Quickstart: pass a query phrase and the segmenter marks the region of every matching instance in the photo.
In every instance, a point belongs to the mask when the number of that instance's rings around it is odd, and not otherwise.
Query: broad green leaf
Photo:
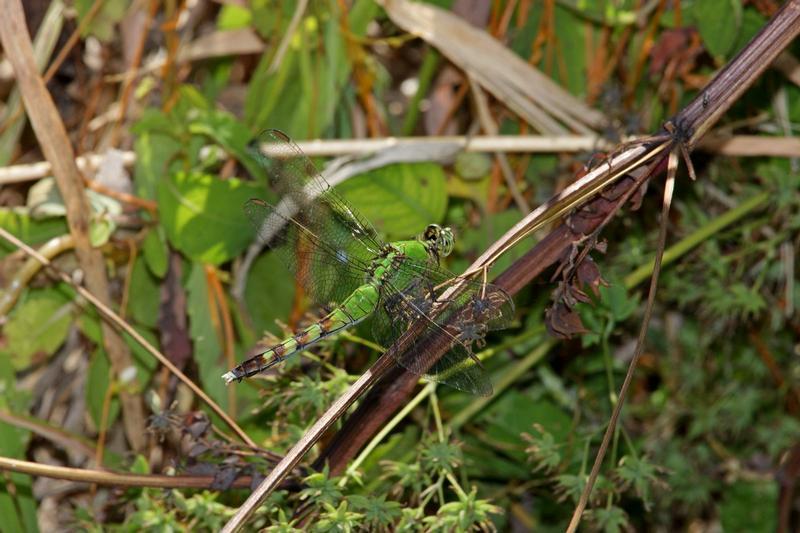
[[[72,321],[73,305],[70,298],[57,288],[31,290],[25,299],[19,303],[11,313],[4,329],[8,349],[12,354],[12,364],[17,368],[23,368],[29,365],[33,356],[37,354],[51,355],[64,341]]]
[[[447,203],[446,186],[444,173],[438,165],[430,163],[415,163],[413,164],[399,164],[383,167],[355,177],[339,185],[336,190],[381,231],[385,233],[388,239],[411,238],[422,232],[428,224],[441,222],[444,216]]]
[[[272,39],[276,41],[284,36],[288,25],[296,8],[297,0],[282,1],[277,3],[271,0],[251,0],[250,5],[252,12],[254,29],[265,39]]]
[[[751,5],[743,9],[741,26],[736,43],[731,51],[737,51],[743,48],[760,30],[766,24],[767,20],[762,14],[757,11],[753,5]]]
[[[131,131],[137,135],[154,134],[159,134],[174,138],[179,138],[186,125],[181,122],[176,122],[175,116],[169,115],[157,108],[145,108],[141,116],[131,127]]]
[[[219,111],[212,111],[207,113],[201,113],[194,121],[190,123],[188,128],[191,133],[206,136],[210,138],[243,164],[251,175],[263,179],[263,170],[248,152],[248,144],[253,137],[249,129],[231,114]]]
[[[168,252],[166,241],[166,236],[163,227],[159,225],[151,228],[144,240],[142,248],[143,255],[148,267],[153,274],[159,278],[163,278],[167,272]]]
[[[215,321],[209,309],[210,300],[206,276],[202,265],[196,263],[186,267],[189,271],[185,277],[185,285],[189,318],[189,331],[194,349],[194,359],[198,369],[200,381],[205,392],[224,408],[228,407],[228,389],[221,378],[222,374],[229,370],[229,364],[223,356],[222,344],[218,334],[220,325]],[[254,401],[257,396],[257,389],[243,384],[230,386],[235,388],[237,397],[249,401]],[[238,352],[234,357],[236,364],[246,358]],[[211,414],[212,421],[220,422],[215,415]]]
[[[182,148],[181,144],[172,136],[161,133],[153,133],[145,131],[139,135],[135,142],[134,148],[137,155],[134,174],[134,179],[136,194],[144,199],[156,199],[158,185],[169,173],[171,163]]]
[[[259,335],[265,331],[279,332],[275,323],[276,319],[286,319],[291,309],[295,290],[295,281],[293,276],[275,254],[267,253],[261,255],[252,265],[247,282],[247,290],[245,294],[245,299],[254,327]]]
[[[158,192],[159,216],[169,241],[190,259],[216,265],[229,260],[242,252],[253,239],[254,230],[243,214],[242,205],[250,198],[258,195],[261,189],[255,185],[236,179],[221,180],[213,176],[196,173],[181,173],[159,182]]]
[[[715,57],[722,58],[731,51],[733,45],[737,39],[741,23],[742,15],[741,1],[736,0],[696,0],[692,7],[692,16],[708,51]]]
[[[199,375],[204,391],[223,407],[227,406],[228,400],[226,388],[221,376],[226,370],[222,355],[222,344],[218,334],[220,325],[213,320],[209,309],[210,299],[204,268],[201,264],[195,264],[186,267],[191,269],[186,278],[185,288],[187,293],[190,335],[192,339],[194,350],[194,359],[198,369]]]
[[[556,442],[564,442],[568,437],[572,424],[570,415],[564,410],[551,401],[543,398],[538,400],[532,401],[530,397],[516,391],[510,391],[496,401],[493,406],[483,414],[491,422],[488,431],[493,433],[502,440],[509,442],[522,443],[521,433],[530,432],[534,423],[539,424],[549,433],[553,435]]]
[[[624,320],[634,312],[638,305],[638,299],[630,296],[624,284],[618,282],[610,283],[608,287],[602,286],[600,288],[601,298],[604,306],[607,306],[613,317],[618,322]]]
[[[86,401],[89,412],[96,427],[100,428],[103,412],[103,407],[108,389],[112,384],[113,377],[110,373],[110,365],[108,357],[102,347],[97,347],[92,354],[87,374],[86,393]],[[105,427],[110,427],[116,420],[120,411],[119,395],[115,394],[111,398],[107,419],[105,421]]]
[[[158,280],[154,278],[146,267],[146,261],[140,256],[135,262],[131,274],[127,311],[129,316],[142,325],[151,328],[155,328],[158,322],[160,299],[160,289]]]

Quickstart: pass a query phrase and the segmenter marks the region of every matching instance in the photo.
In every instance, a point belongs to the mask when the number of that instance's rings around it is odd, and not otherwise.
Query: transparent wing
[[[485,337],[490,331],[507,327],[513,318],[514,310],[513,301],[507,293],[497,286],[453,278],[450,273],[430,264],[406,261],[396,276],[405,276],[414,271],[418,273],[415,279],[399,290],[393,279],[388,279],[383,291],[381,303],[373,323],[373,333],[378,340],[388,346],[398,339],[407,349],[391,354],[400,365],[417,375],[478,395],[487,396],[492,393],[491,383],[473,351],[485,346]],[[444,354],[438,359],[429,355],[443,350]]]
[[[267,130],[258,138],[258,148],[253,150],[253,155],[264,169],[282,200],[276,207],[255,198],[245,204],[245,212],[256,228],[260,240],[269,245],[294,274],[309,296],[323,304],[342,300],[364,281],[364,273],[373,259],[384,246],[373,227],[336,193],[320,174],[315,166],[287,136],[278,130]]]

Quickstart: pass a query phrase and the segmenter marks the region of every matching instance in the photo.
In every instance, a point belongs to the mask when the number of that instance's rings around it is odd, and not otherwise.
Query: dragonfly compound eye
[[[443,257],[448,255],[452,252],[454,244],[454,238],[452,230],[448,227],[442,227],[437,224],[431,224],[426,229],[423,235],[422,239],[434,245],[438,255]]]

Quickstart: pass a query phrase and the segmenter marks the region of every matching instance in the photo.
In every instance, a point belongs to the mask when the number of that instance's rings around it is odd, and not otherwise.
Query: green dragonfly
[[[333,304],[332,310],[320,320],[240,364],[222,376],[227,384],[265,371],[292,355],[325,338],[370,318],[375,339],[387,347],[403,335],[402,349],[391,350],[395,361],[414,374],[472,393],[486,396],[492,393],[491,383],[472,347],[483,347],[488,331],[505,328],[514,315],[514,303],[506,292],[494,285],[461,279],[439,266],[439,261],[453,250],[454,238],[451,229],[431,223],[418,238],[388,243],[381,240],[372,225],[334,191],[296,144],[280,131],[270,129],[257,139],[269,157],[259,151],[256,156],[282,198],[277,207],[257,198],[245,203],[245,212],[256,228],[259,240],[276,253],[295,275],[299,284],[311,298],[321,305]],[[426,346],[446,342],[445,354],[433,362],[426,354]]]

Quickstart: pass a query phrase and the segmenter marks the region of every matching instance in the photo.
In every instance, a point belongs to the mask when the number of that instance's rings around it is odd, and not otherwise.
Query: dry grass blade
[[[436,48],[456,65],[476,80],[479,84],[521,117],[538,131],[548,134],[563,134],[569,132],[589,134],[608,122],[602,113],[589,107],[483,31],[472,26],[456,15],[427,4],[411,2],[404,0],[381,0],[380,4],[384,7],[394,23],[409,32],[422,38]]]
[[[0,129],[0,165],[5,165],[10,161],[19,138],[27,122],[27,118],[24,113],[18,89],[14,88],[8,98]],[[64,7],[63,2],[57,1],[51,3],[47,10],[40,29],[37,34],[33,44],[36,60],[37,70],[41,72],[48,62],[55,47],[64,22]]]
[[[572,135],[552,136],[530,135],[482,135],[478,136],[405,137],[393,137],[358,139],[321,139],[297,141],[297,145],[309,157],[356,155],[369,154],[391,148],[405,148],[410,153],[417,154],[414,159],[403,159],[403,161],[433,160],[451,162],[453,152],[460,150],[473,153],[496,152],[531,153],[573,153],[614,148],[595,135]],[[733,157],[800,157],[800,137],[767,137],[755,135],[709,135],[698,142],[696,150]],[[48,161],[0,168],[0,185],[36,180],[50,175],[53,169]],[[97,168],[105,156],[101,154],[88,154],[76,157],[76,163],[81,171],[86,172]],[[133,167],[137,155],[131,151],[120,151],[125,167]],[[427,150],[422,155],[419,150]]]
[[[481,88],[471,75],[469,77],[470,87],[477,109],[482,129],[489,135],[497,135],[499,130],[491,115],[486,97]],[[529,213],[531,209],[522,195],[515,181],[515,177],[505,153],[500,152],[496,152],[495,156],[500,166],[500,168],[509,191],[518,207],[523,214]]]

